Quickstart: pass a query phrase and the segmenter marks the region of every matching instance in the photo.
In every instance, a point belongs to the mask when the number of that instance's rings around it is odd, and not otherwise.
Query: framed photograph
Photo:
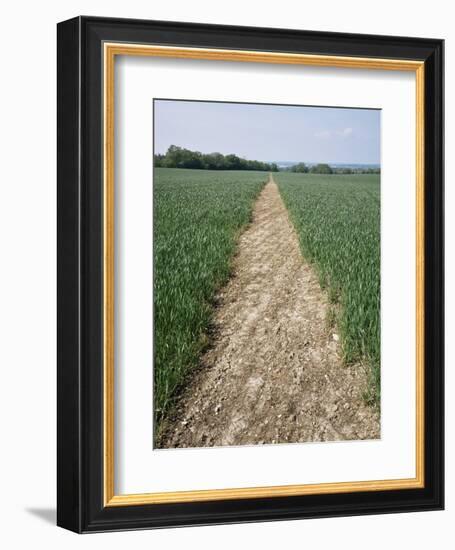
[[[83,17],[58,24],[58,525],[76,532],[86,532],[443,509],[443,40]]]

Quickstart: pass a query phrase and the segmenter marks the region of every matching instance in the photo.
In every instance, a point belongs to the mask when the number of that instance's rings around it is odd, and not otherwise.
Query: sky
[[[219,152],[223,154],[234,154],[250,160],[271,161],[291,161],[360,164],[380,164],[380,110],[295,106],[289,106],[193,101],[155,100],[155,153],[164,154],[171,144],[204,153]]]

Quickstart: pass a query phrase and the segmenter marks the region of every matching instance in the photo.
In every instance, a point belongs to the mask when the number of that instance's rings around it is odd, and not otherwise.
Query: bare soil
[[[233,275],[227,285],[219,292],[214,316],[211,347],[202,356],[200,365],[180,395],[173,411],[164,424],[156,443],[158,448],[193,447],[366,439],[380,438],[379,411],[366,405],[363,395],[367,387],[367,372],[361,365],[346,366],[342,364],[339,337],[327,323],[329,304],[327,296],[321,289],[313,269],[302,258],[297,237],[274,181],[271,176],[255,204],[252,222],[239,239],[238,250],[233,262]]]

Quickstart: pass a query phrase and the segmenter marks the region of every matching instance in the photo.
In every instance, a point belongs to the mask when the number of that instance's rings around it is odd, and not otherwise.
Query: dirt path
[[[202,357],[201,366],[181,395],[173,415],[164,426],[157,447],[189,447],[378,438],[380,434],[378,414],[363,403],[362,395],[366,385],[366,375],[361,367],[346,367],[341,364],[338,337],[329,329],[326,321],[328,302],[312,269],[302,259],[296,235],[275,183],[271,177],[255,204],[252,223],[240,237],[232,278],[217,296],[218,305],[214,320],[213,345]]]

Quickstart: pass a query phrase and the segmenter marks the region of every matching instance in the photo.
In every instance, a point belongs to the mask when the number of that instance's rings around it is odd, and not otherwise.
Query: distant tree
[[[183,167],[184,161],[184,156],[183,152],[184,150],[180,147],[173,145],[171,145],[168,149],[166,153],[162,162],[162,166],[167,167]]]
[[[247,160],[239,157],[234,154],[224,155],[217,152],[206,154],[171,145],[168,149],[165,155],[155,155],[154,162],[156,167],[179,168],[199,169],[222,170],[246,170],[269,171],[278,171],[278,166],[274,163],[266,163],[254,160]]]
[[[164,160],[164,155],[159,154],[155,154],[154,157],[154,166],[156,167],[160,167],[162,166],[163,158]]]
[[[220,153],[216,152],[203,156],[204,160],[204,167],[208,169],[215,170],[225,169],[225,165],[224,156]]]
[[[337,168],[332,168],[333,173],[336,174],[346,175],[371,174],[380,174],[380,168],[359,168],[339,167]]]
[[[295,165],[291,166],[290,171],[294,173],[306,173],[308,172],[308,168],[306,164],[302,162]]]
[[[317,174],[333,174],[333,170],[332,169],[329,165],[324,163],[320,163],[315,165],[310,168],[310,173]]]
[[[348,175],[353,173],[353,170],[350,168],[338,168],[340,169],[335,169],[334,172],[335,173],[339,174]]]
[[[225,169],[230,170],[240,170],[241,168],[241,163],[242,159],[241,159],[237,156],[234,154],[230,154],[226,156],[225,157]]]

